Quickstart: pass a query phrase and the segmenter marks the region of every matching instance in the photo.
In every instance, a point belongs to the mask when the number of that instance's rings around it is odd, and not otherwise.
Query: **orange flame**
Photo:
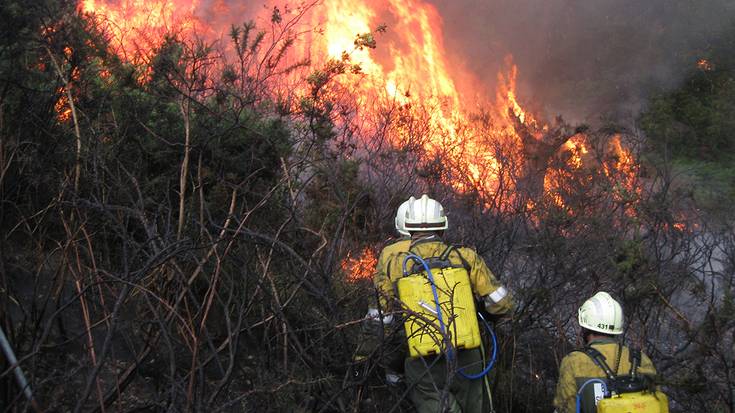
[[[381,129],[385,107],[390,107],[397,120],[385,133],[388,142],[398,147],[418,144],[428,159],[440,158],[449,164],[442,165],[440,179],[459,191],[475,191],[489,198],[503,189],[514,189],[513,176],[520,175],[497,158],[498,148],[522,156],[522,142],[515,128],[515,118],[530,129],[537,139],[549,128],[526,110],[520,102],[516,90],[518,68],[507,58],[508,72],[499,74],[494,102],[487,102],[489,122],[479,127],[469,116],[477,88],[467,80],[474,77],[451,61],[443,43],[442,19],[435,7],[424,0],[377,0],[366,2],[351,0],[324,0],[294,9],[264,9],[256,16],[249,16],[274,28],[283,16],[299,15],[301,20],[291,32],[301,31],[303,39],[295,44],[291,61],[308,57],[314,67],[328,66],[330,61],[347,63],[355,76],[342,76],[336,83],[355,100],[355,117],[361,126],[366,146],[370,146],[369,137]],[[206,13],[198,0],[80,0],[80,9],[105,22],[121,56],[139,56],[142,50],[151,49],[166,31],[173,30],[181,34],[206,34],[212,38],[229,26],[209,27],[215,18],[202,18]],[[571,170],[582,170],[590,157],[585,137],[579,134],[563,145],[561,151],[568,152],[567,164]],[[633,158],[618,139],[610,145],[617,161],[605,163],[605,173],[611,177],[622,170],[624,175],[633,173]],[[558,205],[563,205],[563,198],[557,191],[570,174],[553,173],[544,179],[544,186]],[[217,0],[213,14],[221,24],[224,9],[232,7],[227,1]],[[385,22],[389,22],[388,30],[383,34]],[[277,22],[272,18],[276,12],[280,15]],[[501,200],[509,205],[513,199]]]
[[[117,54],[134,62],[140,62],[144,55],[156,46],[165,35],[174,32],[191,35],[198,29],[204,28],[193,14],[199,5],[199,0],[178,1],[172,0],[80,0],[78,4],[79,10],[84,13],[88,13],[100,23],[108,33],[112,41],[111,46]]]
[[[609,160],[602,165],[604,171],[607,176],[616,182],[627,191],[637,191],[635,181],[637,165],[633,156],[630,151],[621,143],[621,136],[616,134],[612,138],[608,143],[608,153],[611,155]]]
[[[580,169],[583,165],[583,157],[589,152],[587,148],[587,144],[586,140],[584,136],[579,134],[575,135],[564,144],[564,148],[569,151],[570,155],[571,155],[568,164],[575,169]]]
[[[57,93],[59,96],[55,104],[54,105],[54,109],[56,113],[56,118],[60,123],[64,123],[70,120],[72,113],[71,108],[69,104],[68,96],[65,88],[62,87],[57,88]]]
[[[713,66],[711,62],[709,60],[705,59],[699,59],[697,63],[697,67],[701,70],[705,71],[709,71],[713,70]]]
[[[56,92],[58,96],[57,100],[54,105],[54,109],[56,113],[57,122],[63,123],[67,122],[71,119],[72,115],[71,102],[69,102],[69,94],[67,90],[67,86],[62,86],[57,88]],[[80,79],[80,73],[78,68],[74,68],[72,71],[70,80],[68,85],[71,86]],[[64,51],[68,58],[72,52],[67,46]],[[72,88],[72,97],[74,94]]]
[[[370,280],[372,277],[377,263],[377,259],[374,250],[369,247],[365,247],[360,253],[353,257],[351,253],[348,253],[345,259],[341,262],[340,266],[346,276],[346,279],[351,282],[356,282],[360,280]]]
[[[514,115],[519,119],[521,123],[529,125],[537,126],[534,118],[524,110],[518,101],[516,94],[516,84],[518,72],[517,66],[512,63],[512,57],[506,57],[506,64],[511,67],[508,75],[498,74],[498,83],[500,86],[498,95],[496,98],[498,107],[510,107]]]
[[[415,104],[433,108],[429,121],[432,127],[450,134],[455,131],[457,124],[455,116],[462,107],[457,85],[449,72],[446,55],[441,37],[441,20],[435,8],[418,0],[386,0],[371,2],[356,2],[352,0],[326,0],[321,8],[316,8],[311,18],[312,24],[323,27],[322,36],[314,38],[302,53],[314,56],[325,56],[332,59],[340,59],[346,55],[352,63],[358,66],[364,75],[353,79],[349,85],[360,96],[363,103],[374,101],[394,101],[402,105]],[[381,39],[386,38],[388,53],[373,53],[376,42],[374,30],[381,25],[384,18],[395,22]],[[427,146],[435,148],[443,143],[436,135]]]

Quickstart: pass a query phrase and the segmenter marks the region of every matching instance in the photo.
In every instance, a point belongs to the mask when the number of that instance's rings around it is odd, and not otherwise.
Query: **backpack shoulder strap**
[[[418,240],[416,241],[412,241],[407,251],[401,251],[396,254],[393,259],[398,260],[401,264],[401,268],[402,268],[402,264],[408,255],[413,255],[426,259],[428,258],[414,251],[414,246],[415,247],[424,243],[434,241],[432,240]],[[412,262],[408,263],[407,269],[409,274],[417,273],[415,269],[418,263],[412,260]],[[399,272],[399,276],[403,278],[403,273],[402,269]],[[419,272],[423,270],[421,267],[419,270]]]
[[[460,259],[462,265],[468,272],[471,271],[471,267],[468,261],[465,259],[457,247],[453,245],[449,245],[440,256],[441,261],[447,261],[452,251],[454,251]]]
[[[398,262],[402,264],[403,260],[406,256],[410,254],[414,254],[410,249],[407,251],[400,251],[393,255],[390,260],[389,265],[385,266],[388,274],[388,278],[392,280],[391,275],[392,275],[391,270],[394,264],[394,262]],[[403,277],[403,273],[400,265],[398,272],[399,278]]]
[[[605,357],[597,350],[590,346],[586,346],[585,348],[580,351],[588,355],[592,360],[599,368],[603,370],[608,379],[613,380],[616,376],[605,361]]]
[[[448,259],[448,257],[452,251],[453,250],[455,250],[455,247],[453,245],[449,244],[444,251],[440,254],[439,259],[444,261]]]
[[[451,246],[447,247],[439,256],[425,256],[414,251],[414,247],[418,246],[425,243],[441,241],[439,238],[439,240],[431,238],[425,238],[412,241],[409,250],[401,253],[404,259],[406,255],[411,254],[416,255],[420,257],[428,262],[430,267],[434,268],[437,262],[437,258],[440,263],[443,258],[444,260],[445,254],[448,255],[451,250]],[[408,269],[410,273],[414,273],[418,270],[415,270],[417,263],[413,261]],[[419,267],[418,272],[423,271],[423,268]]]

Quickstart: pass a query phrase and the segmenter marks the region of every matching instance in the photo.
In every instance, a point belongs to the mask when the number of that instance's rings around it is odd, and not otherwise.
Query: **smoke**
[[[622,122],[633,120],[650,94],[674,87],[687,72],[695,68],[697,59],[708,46],[722,36],[735,20],[735,0],[455,0],[449,1],[429,0],[436,6],[444,21],[445,44],[450,54],[462,61],[485,87],[496,85],[496,74],[504,69],[506,56],[511,54],[519,69],[519,96],[529,108],[549,116],[560,114],[570,121],[596,123],[602,118]]]

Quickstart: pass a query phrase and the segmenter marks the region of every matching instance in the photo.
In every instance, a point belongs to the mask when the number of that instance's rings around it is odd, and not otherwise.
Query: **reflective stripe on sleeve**
[[[498,303],[504,298],[505,298],[508,292],[506,288],[502,286],[496,290],[492,293],[488,295],[489,299],[494,303]]]

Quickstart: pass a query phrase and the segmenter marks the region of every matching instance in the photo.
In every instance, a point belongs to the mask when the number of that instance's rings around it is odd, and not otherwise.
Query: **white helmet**
[[[622,334],[623,330],[623,312],[620,304],[607,293],[602,291],[597,293],[589,299],[579,308],[578,315],[578,319],[580,326],[590,330],[606,334],[617,335]]]
[[[405,225],[406,212],[408,211],[409,201],[407,200],[400,205],[397,210],[395,218],[395,228],[400,235],[406,236],[410,236],[410,233],[406,230]]]
[[[424,194],[421,198],[417,200],[413,196],[409,199],[404,221],[404,226],[405,230],[410,232],[415,231],[440,231],[448,228],[448,220],[440,203]]]

